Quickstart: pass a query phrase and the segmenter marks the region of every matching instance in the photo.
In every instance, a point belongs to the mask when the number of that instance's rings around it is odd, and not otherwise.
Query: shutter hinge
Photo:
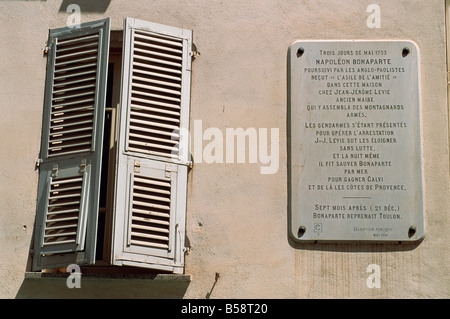
[[[172,168],[170,164],[166,164],[165,167],[165,177],[170,178],[171,176]]]
[[[43,161],[42,159],[38,158],[35,160],[35,170],[38,169],[39,169],[40,165]]]
[[[192,61],[196,59],[200,54],[197,49],[195,45],[196,44],[192,44],[192,46],[191,50],[189,50],[188,54],[191,59],[188,59],[187,62],[186,69],[187,71],[191,71],[192,69]]]
[[[86,173],[87,161],[86,159],[82,159],[81,161],[80,168],[80,173],[82,174]]]
[[[193,58],[195,60],[200,54],[200,53],[197,49],[196,45],[194,44],[192,44],[192,48],[189,53],[189,56]]]
[[[52,177],[57,177],[58,175],[58,164],[54,164],[52,170]]]
[[[47,57],[48,56],[49,48],[50,50],[49,46],[45,46],[43,50],[43,57]]]
[[[134,172],[136,173],[140,173],[140,168],[141,166],[140,161],[135,160],[134,163]]]

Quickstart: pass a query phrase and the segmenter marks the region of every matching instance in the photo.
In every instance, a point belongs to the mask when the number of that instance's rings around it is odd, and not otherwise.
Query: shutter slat
[[[163,109],[168,108],[170,108],[178,111],[179,114],[180,106],[181,105],[177,104],[167,103],[155,100],[138,98],[133,96],[131,98],[132,103],[133,102],[137,102],[141,103],[155,107]]]
[[[48,204],[49,210],[52,208],[56,208],[60,207],[65,206],[79,205],[80,204],[80,200],[66,201],[65,202],[61,200],[62,201],[59,201],[51,203]]]
[[[156,196],[152,195],[142,194],[138,192],[135,192],[134,194],[134,198],[139,198],[153,200],[160,202],[165,202],[170,203],[170,198],[165,198],[160,196]],[[150,191],[150,189],[146,190],[149,191]],[[170,209],[170,206],[169,207]]]
[[[85,141],[87,142],[74,143],[70,144],[66,143],[62,144],[64,143],[62,142],[55,146],[49,147],[49,150],[62,150],[66,148],[71,148],[80,146],[91,145],[91,142],[89,141]],[[89,150],[89,148],[85,148],[83,149]],[[53,141],[52,144],[54,143]]]
[[[138,61],[133,61],[133,67],[141,67],[145,69],[156,71],[160,71],[161,76],[167,75],[165,74],[167,73],[176,74],[180,76],[181,76],[182,72],[180,69],[175,69],[163,67],[159,65],[150,64],[146,63],[136,62]]]
[[[88,98],[90,99],[78,100],[79,101],[66,102],[62,104],[54,104],[52,107],[52,114],[56,111],[62,111],[66,112],[71,111],[79,111],[84,110],[93,111],[95,106],[91,104],[95,101],[95,99],[93,98]],[[66,108],[68,107],[79,104],[83,104],[86,103],[91,103],[87,106],[84,106],[76,108]],[[58,103],[60,103],[59,100]]]
[[[96,84],[94,83],[86,85],[85,85],[69,88],[64,88],[57,90],[54,91],[53,94],[65,94],[66,92],[70,92],[74,91],[79,90],[91,89],[94,92]],[[58,98],[60,99],[64,97],[58,96],[55,97],[55,99]]]
[[[132,239],[131,242],[131,244],[142,246],[149,246],[147,241],[143,241]],[[164,249],[168,249],[168,245],[166,244],[152,243],[151,247],[159,248]]]
[[[153,106],[154,107],[150,106],[139,105],[132,103],[131,106],[131,110],[142,111],[154,112],[159,113],[165,114],[170,116],[174,116],[178,119],[180,115],[180,113],[175,111],[165,109],[160,107],[160,108]]]
[[[132,211],[133,214],[139,214],[144,215],[161,217],[168,218],[170,217],[170,213],[168,212],[165,213],[157,211],[145,210],[137,208],[133,208]]]
[[[92,130],[92,123],[93,123],[92,119],[88,119],[90,120],[72,122],[68,123],[59,123],[63,121],[59,121],[55,120],[51,122],[55,124],[51,126],[50,125],[50,129],[55,131],[50,134],[52,136],[56,134],[65,133],[69,133],[80,132],[81,130],[85,130],[87,129]],[[70,129],[71,126],[85,126],[77,129]],[[64,129],[68,128],[71,130],[66,130]]]
[[[71,193],[73,194],[51,195],[50,195],[49,199],[51,200],[62,199],[74,197],[79,197],[79,194],[75,193]],[[53,193],[59,193],[63,191],[59,190],[56,192]],[[82,188],[77,188],[80,189]]]
[[[89,55],[94,53],[96,54],[98,53],[97,49],[92,50],[80,51],[79,51],[72,53],[60,55],[58,54],[55,58],[57,59],[55,60],[69,58],[82,55]],[[59,51],[58,52],[59,54]]]
[[[157,193],[166,195],[170,195],[170,191],[166,190],[162,190],[157,188],[152,188],[151,191]],[[135,184],[134,187],[136,191],[140,191],[138,190],[145,191],[146,191],[150,188],[142,186],[144,187],[142,187]],[[135,182],[137,182],[136,179]]]
[[[82,182],[83,178],[81,177],[76,177],[74,178],[70,178],[62,180],[53,180],[51,184],[52,186],[57,185],[65,184],[69,183],[73,183]]]
[[[151,135],[145,135],[133,133],[130,133],[130,137],[136,138],[139,139],[143,139],[156,142],[162,142],[170,144],[177,144],[178,142],[178,140],[171,140],[160,138],[155,137]],[[174,146],[170,147],[173,148]]]
[[[60,81],[64,79],[69,79],[69,78],[86,76],[92,74],[96,74],[96,69],[88,69],[88,70],[80,72],[72,73],[66,73],[59,76],[55,76],[54,79],[54,81]]]
[[[63,134],[68,134],[84,132],[93,130],[92,129],[92,127],[90,126],[81,127],[81,128],[65,130],[59,129],[57,128],[65,128],[60,126],[56,126],[51,128],[55,130],[55,131],[50,133],[50,137],[59,136],[60,136]],[[93,123],[92,122],[92,121],[86,121],[85,123]],[[73,126],[77,125],[81,125],[80,124],[80,123],[75,123]],[[81,123],[81,124],[84,124],[84,123]],[[68,126],[67,124],[66,127]]]
[[[179,127],[175,125],[170,125],[148,120],[141,120],[133,118],[130,118],[130,122],[133,123],[139,124],[146,125],[151,127],[162,128],[173,130],[179,129]]]
[[[67,222],[71,221],[78,220],[78,216],[74,216],[76,217],[66,217],[54,218],[47,220],[48,225],[49,224],[52,224],[60,222]]]
[[[67,185],[68,183],[64,184],[62,184],[58,185],[58,189],[53,192],[54,193],[58,193],[70,191],[77,190],[81,189],[81,185],[77,185],[73,186],[71,185]]]
[[[168,236],[163,236],[148,234],[140,232],[131,232],[131,236],[133,237],[134,236],[144,238],[160,240],[168,240]],[[150,242],[152,241],[148,241],[147,244],[149,246],[151,246],[153,243]]]
[[[164,234],[169,234],[169,230],[167,226],[170,224],[167,221],[162,223],[155,223],[151,220],[141,219],[135,217],[131,220],[136,223],[133,224],[133,228],[136,232],[136,230],[142,230],[152,232],[156,232]],[[147,226],[146,223],[153,223],[159,225],[166,226],[165,228],[159,227],[157,227]],[[144,223],[142,224],[138,224],[138,222]],[[168,237],[164,237],[167,238],[168,240]]]
[[[163,157],[176,159],[179,156],[173,152],[169,153],[167,152],[160,152],[153,149],[151,150],[146,150],[141,147],[137,147],[129,146],[128,150],[132,152],[150,154]]]
[[[68,244],[72,244],[76,242],[76,241],[75,237],[74,239],[66,240],[60,240],[52,242],[46,242],[42,245],[46,246],[57,245]]]
[[[182,64],[162,59],[154,58],[149,57],[138,54],[135,54],[134,57],[135,59],[142,60],[148,62],[160,64],[171,67],[177,68],[177,69],[182,67]]]
[[[164,88],[157,86],[151,85],[147,85],[133,82],[133,87],[135,87],[151,91],[161,92],[159,93],[166,94],[181,95],[181,91],[179,90],[173,90]],[[150,81],[147,83],[151,83]]]
[[[147,47],[156,50],[160,50],[165,51],[179,55],[182,55],[182,44],[177,41],[167,41],[160,38],[149,36],[144,36],[138,33],[135,33],[135,37],[134,44]]]
[[[149,202],[138,200],[140,199],[135,199],[137,200],[133,200],[133,205],[145,207],[151,208],[155,208],[169,211],[170,210],[170,206],[168,205],[161,205]]]
[[[182,57],[179,55],[175,55],[162,53],[155,51],[151,51],[151,55],[166,59],[181,61],[182,61]],[[149,54],[149,50],[141,49],[135,47],[133,52],[137,52],[143,54]],[[160,49],[163,47],[148,45],[148,48],[156,49]],[[134,44],[137,45],[142,45],[142,42],[139,42],[135,41]]]
[[[58,121],[63,121],[82,118],[88,117],[92,117],[93,115],[93,110],[91,109],[85,109],[84,112],[79,112],[79,114],[71,114],[68,112],[70,115],[65,115],[67,112],[65,111],[60,111],[52,112],[52,117],[51,121],[55,123],[58,123]]]
[[[135,125],[129,128],[132,130],[142,132],[148,134],[155,134],[168,136],[168,140],[172,140],[170,139],[176,140],[178,137],[179,139],[179,134],[174,131],[167,131],[159,130],[155,128],[152,128],[150,129],[146,127],[140,127]]]
[[[65,237],[76,236],[76,232],[57,232],[59,233],[44,235],[44,239],[49,239],[57,237]]]
[[[59,48],[58,47],[58,52],[65,52],[75,50],[77,50],[94,46],[97,46],[97,41],[93,41],[86,44],[77,45],[73,46],[68,46],[64,48],[65,47]],[[86,38],[85,39],[86,41]]]
[[[130,111],[130,114],[138,117],[142,117],[154,120],[158,120],[170,122],[179,123],[180,122],[179,118],[176,118],[168,116],[162,116],[154,115],[150,113],[144,112],[137,110],[135,111]],[[178,126],[179,125],[175,126],[178,127]]]
[[[66,39],[60,39],[57,44],[59,46],[57,47],[65,46],[69,44],[71,44],[82,41],[87,41],[94,40],[98,41],[99,37],[99,34],[96,33],[96,34],[74,38]]]
[[[179,83],[175,83],[166,81],[156,80],[150,77],[145,77],[133,75],[132,78],[134,80],[146,82],[158,85],[169,86],[178,89],[177,93],[175,94],[179,94],[179,89],[181,89],[181,85]]]
[[[97,66],[96,60],[94,63],[84,64],[73,66],[66,68],[60,68],[54,71],[55,76],[57,74],[71,72],[76,70],[92,68]]]
[[[145,40],[151,39],[153,41],[170,46],[177,47],[181,48],[182,46],[180,39],[176,39],[172,37],[166,36],[161,35],[163,34],[148,33],[144,31],[136,31],[134,34],[135,38]]]
[[[135,216],[131,219],[137,222],[146,222],[163,225],[167,226],[171,225],[170,224],[168,220],[158,219],[146,217],[141,217]],[[165,229],[164,232],[169,232],[168,229]]]
[[[140,74],[145,76],[162,78],[168,80],[179,82],[181,81],[181,77],[179,76],[175,76],[164,74],[163,72],[147,71],[145,70],[153,70],[150,66],[137,63],[133,64],[134,67],[132,71],[136,74]],[[143,66],[143,69],[138,68]],[[155,68],[155,70],[159,70],[157,69]]]
[[[93,93],[93,92],[88,90],[88,91],[81,92],[77,92],[74,94],[65,94],[62,96],[57,96],[53,98],[52,99],[53,102],[58,103],[65,102],[63,101],[69,100],[83,98],[88,95],[92,95]]]
[[[79,135],[70,137],[58,138],[58,136],[52,137],[51,139],[51,143],[67,141],[83,139],[90,138],[91,136],[91,134],[87,134],[85,135]]]
[[[78,213],[79,211],[78,207],[73,209],[65,209],[56,211],[48,212],[47,215],[48,216],[59,214],[63,214]]]
[[[163,96],[158,94],[150,93],[145,91],[135,90],[137,89],[132,89],[132,94],[141,95],[145,97],[159,99],[157,100],[171,101],[179,103],[181,102],[181,99],[179,98],[167,96]]]
[[[156,143],[152,143],[151,144],[150,139],[147,139],[148,142],[134,140],[130,142],[130,146],[132,145],[136,147],[143,147],[139,149],[141,150],[141,151],[146,148],[149,148],[148,152],[154,152],[158,151],[165,156],[170,156],[166,153],[175,151],[179,150],[174,146],[168,146]]]
[[[71,81],[61,81],[60,83],[56,83],[54,84],[54,88],[62,87],[85,82],[94,81],[96,78],[95,74],[94,76],[88,77],[84,77],[80,79]]]
[[[87,57],[74,60],[62,61],[58,63],[55,63],[55,68],[57,68],[64,65],[69,65],[77,63],[81,63],[91,61],[95,61],[97,60],[97,56],[89,56],[91,57]]]

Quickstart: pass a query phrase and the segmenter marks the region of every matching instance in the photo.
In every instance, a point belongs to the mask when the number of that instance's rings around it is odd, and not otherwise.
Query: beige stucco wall
[[[450,296],[449,259],[450,251],[449,214],[450,210],[445,19],[444,0],[376,1],[343,0],[335,1],[288,1],[234,0],[224,1],[112,0],[103,12],[86,12],[82,1],[74,1],[81,4],[81,23],[110,16],[113,29],[120,29],[126,16],[194,30],[194,42],[201,54],[193,64],[192,80],[191,121],[202,120],[203,127],[231,128],[279,128],[279,171],[274,175],[261,175],[258,164],[195,164],[189,176],[188,189],[187,231],[191,248],[186,258],[185,272],[192,275],[192,280],[184,294],[185,298],[341,298],[446,298]],[[408,39],[417,42],[421,55],[421,84],[426,221],[426,237],[422,243],[413,245],[335,244],[297,245],[289,240],[287,226],[286,79],[286,58],[288,46],[296,39]],[[50,28],[65,26],[69,15],[61,5],[62,1],[1,1],[0,9],[0,137],[0,298],[14,298],[24,293],[24,274],[27,269],[28,254],[34,223],[38,175],[35,169],[35,160],[39,154],[45,73],[45,59],[42,54]],[[379,264],[381,271],[381,289],[368,289],[366,267],[371,264]],[[381,28],[368,28],[366,8],[372,2],[381,6]],[[69,294],[69,290],[60,284],[54,284],[55,297]],[[132,285],[121,284],[120,289],[137,297]],[[213,286],[216,273],[221,273],[217,283]]]

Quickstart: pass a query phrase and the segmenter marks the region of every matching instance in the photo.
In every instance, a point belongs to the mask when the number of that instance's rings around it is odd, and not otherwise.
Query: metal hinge
[[[170,164],[166,164],[165,167],[165,177],[170,178],[171,176],[172,170],[172,166]]]
[[[57,177],[58,175],[58,164],[54,164],[52,170],[52,177]]]
[[[39,169],[40,165],[43,161],[42,159],[38,158],[35,160],[35,169]]]
[[[192,44],[192,48],[191,49],[188,53],[188,54],[191,59],[189,59],[187,60],[186,69],[187,71],[191,71],[192,69],[192,61],[196,59],[200,54],[197,49],[195,45],[196,44]]]
[[[80,168],[80,173],[83,174],[86,172],[87,162],[87,160],[86,159],[82,159],[81,161]]]
[[[44,47],[43,52],[43,57],[47,57],[48,55],[49,50],[50,50],[49,46],[45,46],[47,47]]]
[[[189,51],[189,56],[193,58],[194,59],[196,59],[200,54],[200,53],[197,49],[196,45],[192,43],[192,48],[190,52]]]
[[[140,173],[140,168],[141,166],[140,161],[135,160],[134,163],[134,172],[136,173]]]

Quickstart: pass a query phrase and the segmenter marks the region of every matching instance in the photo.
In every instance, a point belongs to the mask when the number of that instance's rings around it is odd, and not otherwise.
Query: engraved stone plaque
[[[297,41],[290,46],[288,54],[288,164],[290,232],[296,241],[359,241],[392,242],[415,241],[424,237],[424,215],[419,82],[419,49],[412,41],[341,41]]]

